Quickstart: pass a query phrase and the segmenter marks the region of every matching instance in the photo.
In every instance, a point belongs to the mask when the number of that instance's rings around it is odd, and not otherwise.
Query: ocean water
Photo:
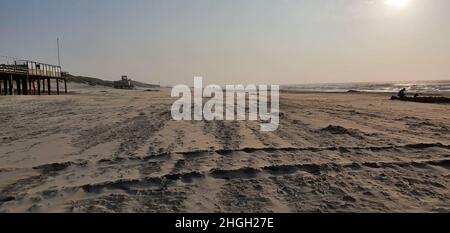
[[[359,83],[340,83],[318,84],[310,84],[288,85],[284,85],[280,87],[283,90],[292,90],[310,92],[347,92],[351,90],[355,91],[364,92],[378,92],[395,93],[402,89],[402,88],[406,88],[408,92],[419,93],[450,93],[450,80],[441,80],[437,81],[430,81],[388,82]]]

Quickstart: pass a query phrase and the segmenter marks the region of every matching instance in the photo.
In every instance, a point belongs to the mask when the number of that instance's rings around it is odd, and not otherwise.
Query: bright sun
[[[396,7],[403,7],[407,5],[409,1],[410,0],[386,0],[385,3],[386,5]]]

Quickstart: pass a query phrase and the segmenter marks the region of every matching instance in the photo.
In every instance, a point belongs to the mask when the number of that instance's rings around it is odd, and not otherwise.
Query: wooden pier
[[[0,95],[39,95],[47,93],[49,95],[54,94],[51,83],[56,81],[56,94],[60,95],[60,82],[64,82],[64,93],[67,93],[67,80],[61,74],[61,68],[57,66],[34,62],[32,61],[21,60],[19,61],[14,61],[14,65],[4,64],[0,64]]]

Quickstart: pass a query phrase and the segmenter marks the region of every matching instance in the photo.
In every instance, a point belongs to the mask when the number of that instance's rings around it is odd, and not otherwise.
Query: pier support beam
[[[27,91],[28,89],[28,94],[31,95],[32,93],[33,88],[32,85],[32,81],[33,79],[28,77],[27,75],[27,82],[28,86]]]
[[[16,81],[16,87],[17,95],[21,95],[21,88],[22,90],[21,85],[21,80],[22,79],[18,78],[14,81]]]
[[[48,95],[51,95],[51,87],[50,78],[47,78],[47,90],[48,88],[47,92],[48,90]]]
[[[58,96],[60,94],[59,89],[59,80],[60,79],[56,78],[56,82],[57,94]]]
[[[39,77],[37,79],[37,87],[38,95],[41,95],[41,84],[40,86],[41,82],[39,81],[41,81]]]
[[[22,93],[23,95],[27,95],[28,93],[28,83],[27,78],[21,78],[22,86]]]
[[[4,73],[0,73],[0,96],[5,95],[41,95],[46,92],[50,95],[54,94],[61,95],[64,93],[68,93],[68,86],[67,81],[65,77],[55,77],[37,76],[22,74]],[[52,85],[56,85],[53,88],[57,88],[53,92]],[[52,80],[56,81],[56,84],[52,84]],[[62,90],[63,86],[64,84],[64,90]]]
[[[35,95],[36,95],[36,88],[35,84],[36,86],[35,82],[35,78],[31,78],[33,79],[30,79],[30,85],[32,90],[32,94]]]
[[[9,90],[9,94],[12,95],[13,95],[13,77],[11,74],[9,81],[8,79],[9,88],[8,86]]]
[[[9,94],[8,93],[8,85],[6,77],[5,79],[3,79],[4,94],[5,95]]]
[[[22,78],[21,80],[22,86],[22,93],[23,95],[27,95],[28,93],[28,83],[26,78]]]

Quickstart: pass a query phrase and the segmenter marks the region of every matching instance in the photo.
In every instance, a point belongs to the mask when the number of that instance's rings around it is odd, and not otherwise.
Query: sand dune
[[[173,121],[170,115],[170,107],[174,100],[169,97],[169,90],[150,92],[140,90],[128,91],[71,84],[72,95],[58,96],[0,96],[0,183],[0,211],[5,212],[420,212],[450,212],[450,198],[450,105],[414,103],[389,101],[389,94],[334,93],[282,93],[280,128],[274,132],[260,132],[258,122],[236,121]]]

